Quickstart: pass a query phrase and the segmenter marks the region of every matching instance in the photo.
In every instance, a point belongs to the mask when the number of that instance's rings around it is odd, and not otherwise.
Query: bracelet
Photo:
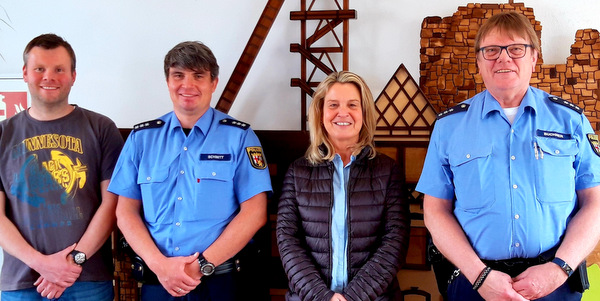
[[[473,285],[473,290],[477,291],[481,286],[491,271],[492,270],[490,267],[486,266],[479,275],[477,279]]]

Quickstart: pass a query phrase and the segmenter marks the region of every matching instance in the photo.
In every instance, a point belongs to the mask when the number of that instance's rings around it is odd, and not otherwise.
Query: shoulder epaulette
[[[555,103],[562,105],[571,109],[575,111],[580,114],[583,113],[583,109],[576,105],[568,101],[563,99],[556,96],[551,95],[547,98],[549,98],[549,100]]]
[[[158,128],[162,127],[165,123],[163,120],[157,119],[155,120],[153,120],[144,122],[134,125],[133,130],[133,131],[137,131],[145,129],[154,128]]]
[[[247,123],[243,122],[233,119],[228,118],[220,120],[220,124],[225,125],[227,125],[237,127],[245,130],[249,128],[251,126]]]
[[[456,113],[461,112],[467,111],[470,105],[469,104],[461,103],[446,110],[438,114],[436,119],[438,120],[445,117],[449,116]]]

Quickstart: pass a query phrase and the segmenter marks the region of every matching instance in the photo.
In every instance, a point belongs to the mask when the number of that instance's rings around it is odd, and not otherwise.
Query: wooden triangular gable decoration
[[[378,141],[428,141],[436,118],[436,111],[403,64],[402,63],[393,76],[375,101],[376,110],[379,115],[377,122],[375,138]]]

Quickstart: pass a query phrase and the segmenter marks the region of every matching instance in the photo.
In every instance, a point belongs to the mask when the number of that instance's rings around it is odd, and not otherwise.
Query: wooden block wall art
[[[485,89],[483,82],[478,73],[474,48],[474,39],[478,29],[486,19],[501,11],[518,11],[529,18],[537,34],[541,37],[541,23],[535,20],[533,9],[525,7],[523,3],[510,3],[506,4],[470,4],[461,7],[450,17],[428,17],[423,20],[421,30],[421,41],[420,88],[438,112],[474,96]],[[597,82],[600,78],[600,43],[598,29],[582,29],[577,31],[574,42],[571,46],[571,54],[567,59],[565,64],[544,65],[541,52],[535,72],[532,74],[531,85],[549,93],[570,101],[583,108],[593,127],[596,131],[600,130],[600,106],[599,99],[600,89]]]
[[[431,133],[436,117],[436,112],[423,92],[402,63],[375,101],[375,105],[378,116],[375,137],[375,141],[427,141]]]

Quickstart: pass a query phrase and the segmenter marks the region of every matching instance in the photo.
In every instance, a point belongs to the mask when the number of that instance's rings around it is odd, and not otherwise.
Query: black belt
[[[135,256],[132,260],[132,270],[133,278],[142,283],[152,285],[159,285],[160,283],[155,273],[149,269],[143,260],[139,256]],[[231,258],[223,263],[216,267],[214,273],[210,276],[202,276],[205,277],[210,277],[214,275],[220,275],[240,270],[240,264],[239,259]]]
[[[515,258],[503,260],[481,260],[493,270],[500,271],[509,275],[512,277],[515,277],[520,274],[528,268],[535,265],[540,265],[549,261],[541,256],[534,258]]]

